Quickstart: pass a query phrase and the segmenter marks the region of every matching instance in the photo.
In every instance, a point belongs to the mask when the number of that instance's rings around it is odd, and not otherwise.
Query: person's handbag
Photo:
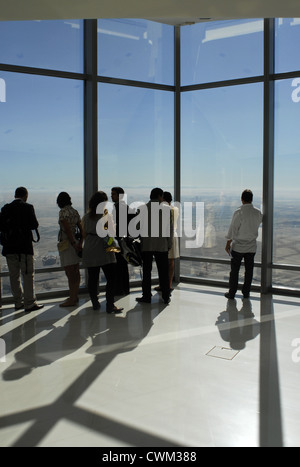
[[[61,252],[66,251],[69,247],[69,241],[68,239],[62,240],[62,234],[61,230],[59,231],[57,247],[59,252]]]

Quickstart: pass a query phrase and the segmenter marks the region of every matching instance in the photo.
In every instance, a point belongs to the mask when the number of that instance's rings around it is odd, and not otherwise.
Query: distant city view
[[[186,237],[183,232],[181,239],[181,256],[190,257],[191,261],[180,261],[180,272],[181,276],[222,281],[228,281],[229,275],[229,258],[225,251],[225,239],[234,210],[240,206],[240,194],[237,192],[220,196],[220,194],[202,193],[200,189],[196,197],[183,196],[181,201],[183,205],[185,201],[196,203],[204,202],[204,225],[197,225],[195,217],[191,220],[191,224],[196,234],[192,237]],[[56,203],[57,193],[33,192],[29,193],[28,202],[34,205],[39,224],[39,230],[41,238],[39,243],[34,244],[36,270],[61,267],[57,247],[57,241],[59,229],[58,222],[59,209]],[[274,263],[300,265],[300,248],[295,240],[300,235],[300,208],[295,211],[295,201],[291,198],[284,198],[276,201],[274,219]],[[36,274],[36,288],[38,293],[59,290],[67,288],[67,282],[63,271],[52,271]],[[274,285],[288,287],[299,288],[299,277],[295,272],[277,269],[273,271]],[[151,189],[145,188],[132,189],[127,188],[127,201],[133,208],[148,201]],[[73,207],[83,216],[83,196],[81,192],[71,194]],[[141,279],[141,272],[140,268],[130,266],[130,279],[133,281]],[[10,295],[9,279],[5,276],[2,280],[2,296]],[[257,252],[255,260],[258,264],[261,260],[261,227],[257,243]],[[260,285],[260,269],[255,267],[253,284]],[[208,258],[228,260],[228,265],[209,262]],[[7,269],[5,257],[1,256],[1,271],[6,273]],[[197,247],[197,230],[201,229],[205,233]],[[186,240],[194,240],[193,248],[186,247]],[[5,202],[11,202],[10,196],[6,194],[6,199],[0,203],[0,209]],[[192,261],[193,257],[207,259],[204,261]],[[82,285],[85,285],[85,274],[82,270]],[[110,191],[107,186],[106,192],[110,200]],[[261,208],[260,203],[253,202],[256,207]],[[103,274],[100,281],[104,282]]]

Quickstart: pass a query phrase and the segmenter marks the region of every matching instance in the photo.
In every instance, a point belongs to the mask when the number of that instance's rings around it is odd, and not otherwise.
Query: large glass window
[[[170,85],[174,84],[174,29],[172,26],[140,19],[102,19],[98,21],[98,50],[99,48],[98,74],[102,76],[142,81],[147,82]]]
[[[244,20],[239,20],[208,22],[199,23],[192,26],[185,26],[181,28],[181,85],[188,85],[261,75],[263,74],[263,19],[246,19]]]
[[[39,68],[51,69],[75,72],[83,72],[83,20],[58,20],[56,21],[34,21],[0,22],[0,63]]]
[[[12,201],[16,187],[25,186],[29,192],[28,202],[34,205],[40,228],[41,240],[35,247],[35,268],[42,268],[46,266],[60,266],[57,251],[58,219],[59,207],[55,204],[59,191],[68,191],[72,198],[73,205],[82,215],[83,203],[83,82],[75,80],[23,74],[0,72],[0,78],[5,84],[5,99],[0,104],[1,145],[0,149],[1,171],[0,206]],[[49,279],[42,278],[41,283],[42,290],[49,288]]]
[[[181,28],[181,86],[206,84],[206,89],[190,90],[183,88],[181,95],[181,202],[193,203],[192,209],[183,211],[187,223],[182,231],[181,254],[197,260],[181,262],[181,274],[227,281],[228,275],[219,259],[227,259],[224,249],[225,237],[233,212],[240,204],[240,196],[243,189],[250,188],[254,191],[254,204],[261,208],[263,152],[263,19],[243,19],[222,21],[209,21]],[[29,201],[35,206],[40,225],[41,241],[36,248],[36,268],[53,265],[59,266],[56,248],[58,225],[57,193],[68,190],[76,208],[83,214],[84,80],[68,79],[64,72],[83,73],[84,55],[83,20],[52,21],[1,22],[0,27],[0,64],[17,66],[15,73],[0,70],[0,149],[1,171],[0,206],[12,200],[16,186],[25,184],[29,191]],[[174,30],[172,26],[141,19],[98,19],[97,24],[98,54],[97,77],[110,78],[112,82],[98,84],[98,168],[99,188],[110,194],[111,186],[120,185],[126,190],[128,203],[148,201],[151,188],[157,185],[174,194],[174,93],[164,86],[174,86]],[[275,158],[274,263],[300,265],[300,255],[295,240],[299,235],[297,199],[300,152],[297,143],[300,102],[300,74],[293,79],[275,79]],[[275,73],[299,72],[300,60],[295,45],[300,37],[300,20],[296,18],[275,19]],[[38,275],[38,292],[64,286],[61,273]],[[274,283],[298,288],[297,273],[285,269],[274,270]],[[56,71],[60,78],[30,74],[22,66]],[[217,87],[211,82],[237,79],[240,84]],[[261,77],[261,83],[243,84],[242,78]],[[261,245],[259,236],[256,262],[261,260]],[[260,273],[258,268],[253,279],[259,283]]]
[[[300,18],[279,18],[275,20],[275,73],[282,73],[300,70],[300,57],[298,45],[300,40]]]
[[[300,173],[300,154],[298,132],[299,134],[300,106],[300,78],[297,82],[293,79],[281,80],[275,83],[275,184],[274,197],[275,201],[274,214],[274,262],[287,264],[300,265],[300,248],[297,241],[300,235],[299,181]],[[286,271],[278,270],[277,278],[277,282],[283,281],[286,276]],[[292,274],[293,280],[289,285],[295,286],[299,287],[299,280],[295,274]]]
[[[98,140],[99,144],[99,187],[110,194],[111,186],[122,186],[128,194],[128,203],[139,201],[143,202],[148,201],[151,189],[157,186],[173,193],[174,185],[174,97],[172,92],[109,84],[99,84],[99,110],[98,114],[99,134]]]
[[[225,239],[233,213],[241,204],[241,194],[244,189],[249,188],[254,192],[254,204],[261,209],[262,183],[262,155],[263,91],[261,83],[210,89],[182,93],[182,120],[181,177],[182,184],[181,191],[181,200],[203,204],[204,223],[200,218],[198,224],[194,214],[191,232],[187,234],[192,237],[192,230],[195,234],[193,245],[183,236],[181,244],[181,254],[186,256],[207,257],[226,259],[225,246]],[[216,270],[213,264],[204,264],[203,268],[206,272],[213,275]],[[260,260],[261,245],[259,240],[256,261]]]

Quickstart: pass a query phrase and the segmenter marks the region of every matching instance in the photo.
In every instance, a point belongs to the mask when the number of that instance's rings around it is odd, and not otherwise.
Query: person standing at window
[[[138,215],[140,222],[141,248],[143,264],[142,297],[135,298],[137,302],[144,303],[151,303],[151,282],[152,262],[154,257],[156,262],[163,301],[167,305],[170,301],[170,289],[169,272],[168,251],[172,248],[173,236],[173,227],[171,207],[163,203],[163,190],[159,188],[153,188],[150,194],[150,201],[145,205],[140,207]]]
[[[111,198],[114,204],[113,214],[116,231],[116,238],[119,243],[120,238],[128,237],[128,225],[133,217],[135,216],[135,212],[131,210],[124,200],[125,193],[123,188],[119,187],[113,187],[111,190]],[[116,253],[116,260],[115,293],[117,295],[127,295],[130,293],[129,276],[128,264],[121,251],[120,253]],[[122,248],[121,243],[119,248]]]
[[[82,220],[84,244],[82,257],[83,261],[83,266],[87,268],[88,272],[88,290],[94,311],[100,309],[100,304],[98,300],[98,293],[100,268],[102,269],[106,279],[106,312],[116,314],[121,313],[124,308],[119,308],[114,305],[115,266],[116,261],[114,252],[108,251],[106,239],[97,234],[97,224],[103,217],[105,210],[105,205],[108,200],[106,192],[98,191],[90,198],[88,212],[83,216]],[[102,205],[102,213],[97,214],[97,209],[98,205]],[[108,217],[110,214],[104,214]]]
[[[25,312],[35,311],[41,309],[44,305],[38,305],[36,301],[34,282],[34,258],[32,229],[37,231],[39,225],[36,217],[34,208],[31,204],[27,203],[28,195],[28,190],[24,187],[20,187],[15,190],[15,197],[14,201],[4,206],[1,211],[0,220],[1,242],[3,246],[2,254],[6,257],[10,279],[11,289],[15,304],[15,311],[25,308]],[[21,274],[23,281],[23,288],[21,282]]]
[[[81,220],[78,211],[73,208],[70,195],[65,192],[61,192],[57,198],[57,203],[60,208],[59,217],[59,223],[60,227],[58,248],[60,257],[61,266],[63,266],[68,280],[69,290],[69,297],[59,306],[63,307],[76,306],[78,302],[78,295],[80,284],[80,274],[79,267],[80,259],[79,255],[82,248],[82,233]]]
[[[226,252],[231,256],[231,269],[229,283],[229,290],[224,296],[229,299],[234,299],[236,293],[238,288],[238,282],[240,266],[243,258],[245,265],[245,272],[244,283],[242,288],[243,298],[249,298],[253,275],[254,263],[254,258],[257,246],[258,229],[262,221],[262,215],[261,211],[252,205],[253,197],[252,191],[247,189],[243,191],[241,197],[242,205],[234,212],[227,236],[227,242],[225,248]]]

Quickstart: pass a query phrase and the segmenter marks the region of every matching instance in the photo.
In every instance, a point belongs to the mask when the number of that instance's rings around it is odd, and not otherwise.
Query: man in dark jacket
[[[37,230],[38,224],[33,206],[27,203],[28,193],[27,189],[23,187],[18,187],[15,192],[15,197],[14,201],[4,206],[1,211],[0,216],[0,222],[1,242],[3,246],[2,254],[6,257],[10,278],[11,289],[15,304],[15,310],[19,310],[25,307],[25,312],[29,312],[39,310],[44,305],[38,305],[36,301],[34,286],[34,280],[33,241],[32,230]],[[23,288],[21,282],[21,273],[23,280]]]
[[[111,198],[114,204],[113,216],[116,230],[116,237],[119,243],[121,237],[128,237],[128,225],[133,217],[135,216],[135,212],[127,205],[124,199],[125,192],[123,188],[119,187],[113,187],[111,190]],[[130,285],[128,264],[121,252],[116,254],[116,258],[117,262],[116,267],[115,295],[128,295],[130,292]]]
[[[153,257],[155,258],[163,300],[166,305],[170,302],[170,289],[169,272],[168,251],[171,249],[173,241],[173,224],[171,210],[169,206],[162,203],[163,199],[163,190],[160,188],[153,188],[150,194],[150,200],[145,206],[140,206],[139,210],[141,243],[141,248],[143,264],[142,296],[135,299],[142,303],[151,303],[151,277]]]

